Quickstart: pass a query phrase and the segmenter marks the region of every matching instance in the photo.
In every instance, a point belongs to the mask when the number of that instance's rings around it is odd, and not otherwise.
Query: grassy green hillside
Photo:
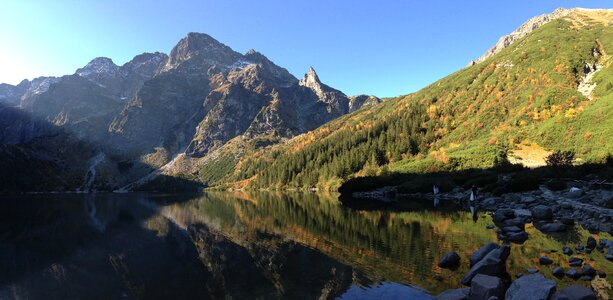
[[[549,150],[571,150],[582,162],[602,162],[613,153],[613,107],[613,69],[608,53],[613,53],[613,26],[606,22],[582,19],[579,23],[571,16],[548,23],[482,63],[461,70],[413,94],[387,100],[376,106],[361,110],[333,121],[312,132],[297,137],[281,145],[246,149],[243,156],[232,161],[234,169],[224,175],[216,174],[214,183],[259,188],[289,187],[294,188],[314,187],[334,189],[351,177],[393,172],[404,173],[463,170],[473,168],[491,168],[506,162],[507,152],[521,142],[529,140]],[[585,65],[598,66],[592,81],[596,86],[589,98],[577,90],[588,70]]]

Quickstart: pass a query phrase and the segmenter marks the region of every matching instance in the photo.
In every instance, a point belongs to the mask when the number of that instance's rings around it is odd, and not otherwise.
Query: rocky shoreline
[[[356,192],[351,195],[355,198],[370,199],[385,202],[402,201],[403,198],[422,199],[435,199],[435,204],[439,201],[452,201],[458,203],[466,203],[472,208],[490,213],[494,225],[488,225],[488,229],[495,229],[500,243],[488,243],[470,255],[470,270],[461,281],[465,288],[451,289],[439,294],[437,299],[453,300],[470,299],[482,299],[486,300],[505,299],[608,299],[607,290],[600,291],[596,288],[598,284],[592,284],[593,289],[574,284],[556,291],[556,282],[541,275],[538,269],[527,270],[528,275],[516,274],[517,278],[514,282],[506,271],[506,260],[511,250],[510,243],[522,244],[530,238],[525,229],[525,224],[532,223],[536,229],[546,234],[554,234],[571,230],[577,223],[594,235],[601,232],[613,234],[613,193],[608,186],[597,181],[589,182],[573,181],[572,184],[565,184],[558,190],[554,190],[545,185],[540,185],[537,190],[505,194],[498,196],[488,193],[480,193],[477,201],[468,201],[469,192],[457,187],[448,192],[435,195],[431,193],[398,193],[396,187],[389,186],[366,192]],[[595,250],[605,254],[605,258],[613,263],[613,241],[602,238],[598,241],[591,235],[584,244],[580,243],[572,248],[568,245],[560,249],[550,249],[551,252],[560,252],[568,256],[569,269],[558,267],[552,270],[552,275],[558,278],[566,277],[587,282],[602,281],[609,286],[605,272],[594,269],[589,262],[575,255],[588,255]],[[440,259],[439,267],[454,270],[460,265],[460,256],[455,252],[449,252]],[[555,262],[545,254],[537,259],[540,265],[550,265]]]
[[[599,181],[589,182],[574,181],[569,187],[556,191],[549,188],[545,185],[540,185],[537,190],[513,193],[507,193],[500,196],[496,196],[487,192],[480,193],[476,201],[469,203],[469,191],[458,187],[448,192],[443,192],[436,196],[442,201],[453,201],[457,203],[467,203],[481,211],[494,212],[500,209],[509,209],[523,217],[532,218],[535,211],[537,220],[534,224],[540,230],[544,232],[558,232],[566,230],[577,223],[592,233],[605,232],[613,235],[613,193],[608,186],[604,186]],[[384,202],[400,201],[404,198],[421,199],[434,199],[433,193],[398,193],[396,187],[388,186],[371,191],[351,193],[353,198],[371,199]]]

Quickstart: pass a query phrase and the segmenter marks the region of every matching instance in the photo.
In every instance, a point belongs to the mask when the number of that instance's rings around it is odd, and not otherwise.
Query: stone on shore
[[[539,259],[539,264],[542,265],[549,265],[553,263],[553,259],[552,259],[547,256],[541,256]]]
[[[595,293],[590,289],[586,287],[577,285],[572,285],[563,288],[557,292],[553,295],[552,300],[596,300],[597,298]]]
[[[567,225],[559,223],[547,223],[537,228],[541,231],[546,233],[551,232],[559,232],[566,231],[567,229]]]
[[[497,244],[492,242],[483,246],[471,254],[470,259],[469,257],[470,263],[470,267],[474,266],[474,265],[482,259],[490,252],[495,249],[497,249],[501,247]]]
[[[552,274],[556,277],[559,278],[563,278],[565,275],[564,269],[561,267],[556,267],[556,268],[552,270]]]
[[[480,274],[477,274],[472,280],[470,291],[470,300],[487,300],[493,297],[501,298],[504,297],[505,288],[502,280],[498,277]]]
[[[436,299],[441,300],[467,300],[470,292],[470,288],[459,288],[457,289],[450,289],[445,291],[438,295]]]
[[[518,244],[523,244],[528,238],[528,234],[524,231],[521,232],[511,233],[510,232],[506,238],[507,241]]]
[[[550,207],[543,205],[538,205],[532,208],[532,214],[533,218],[540,220],[545,220],[552,219],[553,215],[552,209]]]
[[[554,281],[547,279],[541,274],[533,274],[521,277],[512,283],[505,295],[505,300],[524,300],[528,299],[539,300],[547,300],[555,292],[556,284]]]
[[[480,260],[472,266],[468,273],[464,277],[461,281],[462,284],[466,286],[470,286],[472,279],[478,274],[482,274],[489,275],[493,276],[502,274],[506,272],[506,260],[510,254],[510,245],[504,245],[499,248],[491,251]]]

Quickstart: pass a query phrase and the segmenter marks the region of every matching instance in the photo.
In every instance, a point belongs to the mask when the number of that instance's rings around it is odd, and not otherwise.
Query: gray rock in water
[[[567,246],[564,246],[563,249],[563,253],[566,255],[572,255],[573,253],[572,249]]]
[[[501,298],[504,297],[505,288],[503,282],[500,278],[492,276],[480,274],[477,274],[473,279],[471,284],[470,291],[470,300],[487,300],[493,297]]]
[[[557,292],[553,295],[552,300],[596,300],[597,298],[594,292],[590,289],[586,287],[577,285],[572,285],[563,288]]]
[[[461,257],[455,252],[450,252],[446,254],[439,260],[438,267],[450,269],[455,269],[459,266]]]
[[[547,256],[541,256],[539,259],[539,264],[542,265],[549,265],[553,263],[553,259],[552,259]]]
[[[557,223],[547,223],[537,228],[541,231],[546,233],[549,232],[560,232],[565,231],[567,230],[567,226],[563,224]]]
[[[572,188],[564,195],[568,198],[575,199],[579,198],[584,195],[584,191],[578,188],[574,187]]]
[[[576,269],[572,268],[566,272],[566,276],[573,279],[577,279],[582,275]]]
[[[583,263],[583,259],[575,257],[571,257],[569,260],[569,265],[572,267],[577,267],[582,265]]]
[[[474,265],[482,259],[490,252],[495,249],[499,249],[501,247],[497,244],[492,242],[483,246],[471,254],[470,259],[469,257],[470,263],[470,267],[474,266]]]
[[[516,226],[506,226],[508,227],[503,227],[502,230],[503,231],[507,233],[512,233],[524,231],[522,229]]]
[[[563,268],[561,267],[556,267],[552,272],[553,275],[558,278],[563,278],[565,276],[565,272]]]
[[[536,205],[538,206],[532,208],[532,214],[533,218],[541,220],[545,220],[550,219],[553,217],[553,213],[551,208],[547,206],[543,205]]]
[[[494,276],[506,272],[506,260],[510,253],[510,245],[504,245],[499,248],[491,251],[482,259],[475,264],[464,277],[461,281],[462,284],[466,286],[470,286],[472,279],[478,274],[482,274]]]
[[[588,276],[593,278],[594,277],[596,276],[597,272],[592,266],[585,264],[582,268],[581,274],[584,276]]]
[[[586,247],[586,248],[591,249],[592,249],[596,248],[597,244],[597,243],[594,237],[590,236],[589,236],[587,240]]]
[[[508,234],[508,235],[506,239],[507,240],[510,242],[518,244],[522,244],[529,238],[528,234],[524,231],[521,232],[513,233]]]
[[[524,300],[528,299],[537,300],[547,300],[555,292],[556,284],[554,281],[547,279],[541,274],[533,274],[529,275],[523,276],[512,283],[505,295],[505,300]]]
[[[523,195],[525,196],[521,196],[521,202],[525,204],[530,204],[535,202],[538,200],[534,197],[529,195]]]
[[[515,216],[524,219],[531,218],[532,216],[532,214],[530,210],[524,209],[515,209],[514,212]]]
[[[523,231],[525,228],[525,223],[524,219],[519,217],[514,217],[516,218],[507,219],[501,222],[500,225],[500,226],[504,228],[505,227],[515,226],[521,228]]]
[[[438,295],[436,299],[441,300],[464,300],[468,299],[470,291],[470,288],[461,288],[457,289],[450,289],[445,291]]]

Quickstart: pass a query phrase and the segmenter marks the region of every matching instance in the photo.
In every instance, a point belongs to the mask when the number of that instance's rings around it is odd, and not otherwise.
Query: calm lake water
[[[336,195],[271,193],[214,192],[200,195],[135,193],[123,194],[54,194],[0,197],[0,299],[268,299],[272,298],[297,299],[339,298],[344,299],[430,299],[445,289],[460,287],[459,281],[468,270],[468,256],[481,245],[496,240],[495,232],[485,227],[492,222],[487,214],[478,212],[475,217],[465,208],[443,201],[435,208],[431,200],[407,200],[400,203],[383,204],[361,201],[339,202]],[[544,275],[557,281],[561,285],[589,283],[567,279],[557,280],[550,273],[558,264],[568,269],[567,257],[560,252],[562,245],[584,243],[589,233],[578,228],[560,237],[546,236],[527,224],[530,239],[523,245],[513,245],[507,268],[511,276],[531,268],[539,268]],[[453,249],[462,256],[462,266],[457,271],[443,270],[436,266],[440,257]],[[590,255],[582,254],[597,269],[613,275],[612,263],[605,260],[603,254],[595,252]],[[545,253],[556,261],[553,266],[538,266],[538,257]],[[555,248],[558,253],[547,253]]]

